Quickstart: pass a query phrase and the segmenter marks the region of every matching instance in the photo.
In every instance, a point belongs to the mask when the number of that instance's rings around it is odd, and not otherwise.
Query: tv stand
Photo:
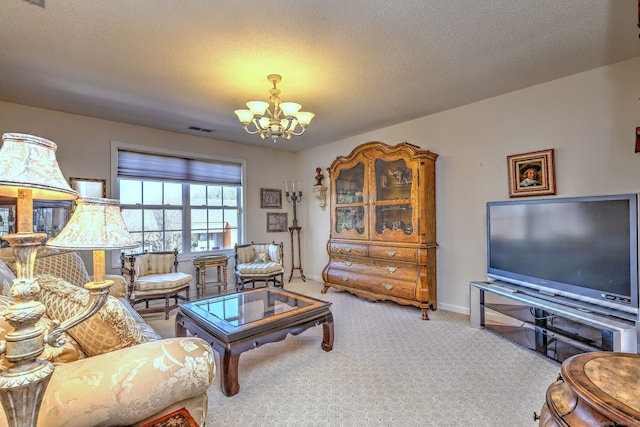
[[[560,362],[575,354],[593,351],[611,351],[631,353],[637,353],[637,335],[636,322],[595,312],[579,305],[568,305],[559,298],[555,302],[553,296],[544,295],[539,297],[531,294],[521,287],[509,284],[477,281],[470,283],[470,326],[476,328],[486,328],[523,346],[540,353]],[[512,325],[486,321],[487,315],[501,315],[511,319]],[[486,294],[492,295],[489,301],[485,298]]]

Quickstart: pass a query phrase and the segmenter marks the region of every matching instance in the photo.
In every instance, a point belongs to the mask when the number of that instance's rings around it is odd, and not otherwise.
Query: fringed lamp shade
[[[82,198],[77,200],[77,206],[70,220],[60,233],[54,238],[47,241],[46,246],[65,249],[88,250],[94,250],[94,270],[95,282],[102,282],[104,278],[105,267],[104,260],[104,250],[134,248],[139,245],[130,235],[121,215],[118,200],[99,198]]]

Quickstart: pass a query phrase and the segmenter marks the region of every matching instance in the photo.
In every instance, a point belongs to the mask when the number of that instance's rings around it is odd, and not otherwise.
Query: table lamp
[[[35,426],[44,391],[54,370],[53,364],[36,358],[44,351],[45,330],[36,325],[45,312],[45,306],[34,298],[39,291],[37,280],[33,278],[34,262],[37,250],[46,234],[33,232],[33,199],[44,200],[72,200],[78,197],[78,193],[71,189],[61,173],[55,156],[56,144],[46,139],[30,135],[15,133],[7,133],[2,136],[3,144],[0,150],[0,196],[16,198],[16,233],[2,235],[13,249],[16,262],[16,277],[10,290],[11,296],[17,301],[2,315],[13,328],[0,343],[0,351],[13,366],[0,373],[0,398],[10,426]]]
[[[57,146],[54,142],[36,136],[16,133],[3,134],[3,144],[0,150],[0,196],[16,198],[16,233],[3,235],[3,239],[8,241],[14,252],[16,263],[16,275],[9,293],[16,301],[2,315],[13,328],[0,343],[0,352],[14,365],[0,373],[0,399],[10,426],[36,426],[42,399],[54,368],[53,363],[37,358],[44,350],[45,342],[53,346],[62,345],[61,335],[65,330],[85,320],[97,311],[108,297],[110,283],[104,281],[101,286],[89,287],[90,301],[84,312],[60,324],[55,322],[53,327],[47,332],[37,324],[47,309],[35,298],[40,290],[37,279],[33,277],[35,255],[46,234],[33,232],[33,200],[72,200],[78,198],[78,193],[70,188],[59,169],[55,154]]]
[[[60,233],[54,238],[47,240],[46,246],[60,249],[93,250],[93,261],[94,281],[84,285],[86,289],[98,291],[107,290],[102,292],[91,293],[89,305],[93,311],[85,313],[83,318],[75,318],[69,319],[61,324],[57,339],[62,332],[80,323],[98,311],[108,296],[108,289],[114,282],[110,280],[105,280],[105,250],[116,249],[128,249],[140,246],[130,235],[121,215],[119,200],[100,198],[81,198],[76,201],[77,205],[71,218]],[[102,299],[101,303],[93,304],[91,300],[94,296]],[[51,330],[48,336],[54,339]]]

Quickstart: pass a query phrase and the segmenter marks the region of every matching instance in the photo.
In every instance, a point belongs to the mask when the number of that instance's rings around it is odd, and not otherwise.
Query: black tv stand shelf
[[[560,362],[575,354],[592,351],[614,351],[637,353],[637,341],[636,322],[587,310],[583,307],[567,305],[564,300],[555,301],[552,296],[544,295],[539,297],[531,294],[514,285],[485,282],[470,282],[470,323],[472,327],[487,329],[525,347],[538,352]],[[491,301],[485,298],[485,293],[491,294]]]

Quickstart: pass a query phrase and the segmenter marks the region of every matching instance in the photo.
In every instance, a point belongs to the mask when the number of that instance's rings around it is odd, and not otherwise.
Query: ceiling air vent
[[[44,2],[45,4],[45,0],[24,0],[32,4],[34,4],[43,8],[45,7]]]
[[[196,126],[189,126],[188,129],[191,130],[199,132],[209,133],[213,132],[213,130]]]

